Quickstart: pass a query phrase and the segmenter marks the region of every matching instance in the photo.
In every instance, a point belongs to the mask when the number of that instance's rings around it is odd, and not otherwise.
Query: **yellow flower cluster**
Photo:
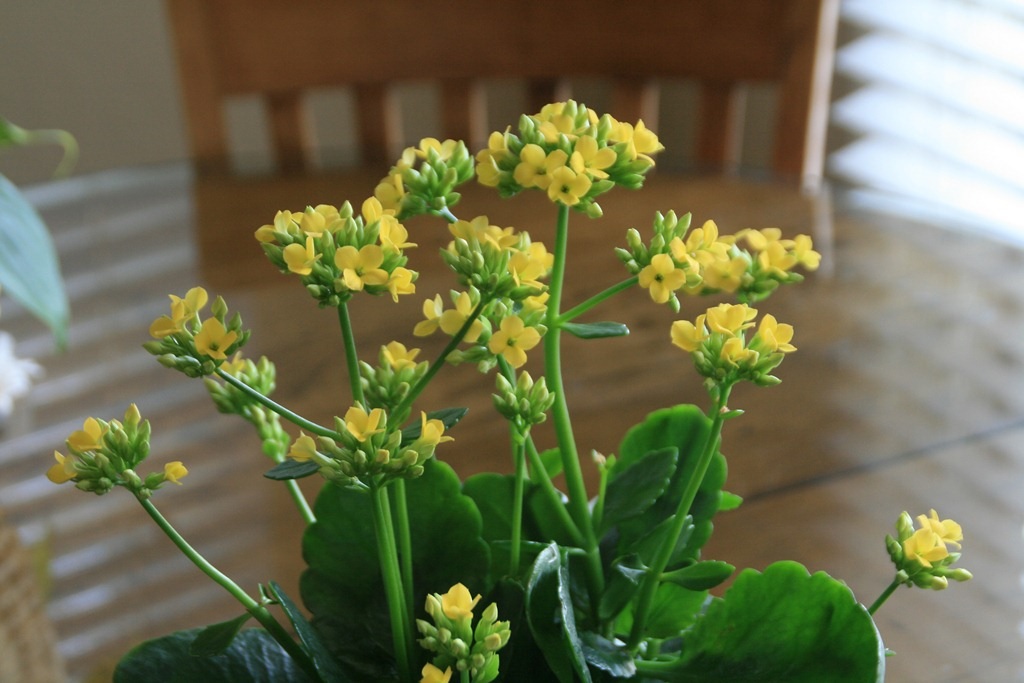
[[[671,329],[671,343],[692,355],[699,373],[720,385],[730,385],[738,381],[747,380],[763,385],[777,384],[779,380],[770,374],[782,361],[785,354],[795,351],[796,347],[791,344],[793,329],[791,325],[781,324],[770,314],[765,315],[749,341],[746,332],[754,327],[757,311],[745,304],[721,304],[709,309],[693,322],[684,320],[673,322]]]
[[[415,293],[416,273],[404,267],[407,260],[403,251],[417,245],[410,242],[407,229],[397,219],[394,210],[386,209],[375,196],[364,201],[359,216],[354,216],[352,208],[347,202],[340,207],[321,205],[306,208],[303,212],[278,211],[273,223],[261,226],[254,234],[271,260],[281,271],[299,275],[310,293],[324,304],[336,305],[346,300],[354,293],[364,291],[373,294],[389,293],[396,302],[400,295]]]
[[[952,519],[941,519],[933,508],[928,515],[917,515],[917,529],[908,513],[903,512],[897,522],[897,538],[887,536],[886,541],[890,556],[897,568],[897,582],[940,590],[946,588],[950,579],[957,581],[968,581],[972,576],[966,569],[951,567],[960,557],[960,552],[950,552],[951,547],[956,551],[960,550],[963,534],[961,526]]]
[[[162,470],[142,478],[134,471],[149,454],[150,427],[148,421],[143,421],[137,407],[133,404],[126,410],[123,421],[116,420],[106,421],[91,417],[84,421],[82,428],[69,435],[65,443],[69,452],[66,456],[58,451],[54,452],[55,464],[48,469],[46,476],[52,482],[58,484],[73,482],[79,489],[101,495],[118,486],[123,486],[142,499],[148,498],[152,492],[167,482],[178,484],[189,471],[180,461],[167,462]]]
[[[335,418],[337,437],[321,436],[315,439],[303,433],[294,441],[287,455],[296,462],[312,462],[318,465],[321,476],[342,485],[366,486],[379,485],[396,478],[414,478],[422,475],[424,462],[433,456],[437,445],[454,440],[445,434],[445,426],[441,420],[429,418],[424,412],[414,438],[406,438],[401,430],[389,425],[387,412],[381,408],[367,409],[360,405],[350,407],[343,418]]]
[[[481,599],[480,595],[473,596],[465,585],[457,583],[445,594],[427,594],[425,610],[431,621],[418,619],[416,625],[422,637],[418,642],[425,649],[435,655],[432,662],[426,664],[421,671],[421,683],[440,683],[449,681],[453,670],[458,670],[475,683],[489,683],[497,677],[499,669],[499,650],[508,643],[511,633],[508,621],[498,621],[497,605],[492,603],[483,611],[474,628],[474,610]]]
[[[203,287],[196,287],[189,290],[183,298],[170,294],[170,315],[159,316],[151,325],[149,331],[154,340],[143,344],[147,351],[159,357],[161,363],[179,370],[190,376],[209,375],[227,360],[228,355],[234,353],[248,341],[249,333],[243,330],[241,318],[236,315],[229,320],[227,316],[227,305],[221,297],[217,297],[212,306],[212,315],[203,320],[199,315],[208,303],[209,295]]]
[[[593,216],[600,215],[600,209],[594,202],[595,198],[618,184],[634,189],[641,185],[643,176],[654,164],[652,156],[663,148],[656,135],[640,121],[635,125],[618,121],[608,114],[602,116],[580,104],[571,100],[547,105],[536,115],[521,117],[517,136],[509,130],[491,133],[487,148],[476,154],[476,173],[481,184],[497,188],[505,196],[527,189],[536,189],[545,192],[551,201],[582,210]]]
[[[423,138],[417,146],[406,148],[397,162],[375,188],[374,195],[385,210],[392,212],[401,219],[424,213],[441,213],[459,200],[454,190],[456,186],[470,179],[473,174],[473,162],[465,145],[462,141],[448,140],[441,141],[434,138]]]

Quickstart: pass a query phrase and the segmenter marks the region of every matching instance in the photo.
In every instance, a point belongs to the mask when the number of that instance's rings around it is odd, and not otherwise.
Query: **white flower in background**
[[[0,419],[9,416],[13,409],[13,403],[15,399],[27,393],[34,378],[38,378],[42,373],[42,366],[30,359],[22,359],[14,356],[14,340],[10,334],[0,331]]]

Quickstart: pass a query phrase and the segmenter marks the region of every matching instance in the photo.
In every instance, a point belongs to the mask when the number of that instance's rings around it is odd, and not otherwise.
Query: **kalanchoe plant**
[[[599,218],[601,195],[619,186],[638,190],[662,145],[642,123],[624,123],[567,101],[522,118],[516,131],[495,132],[474,160],[461,142],[427,139],[407,150],[356,215],[351,204],[282,211],[255,234],[273,265],[298,279],[317,302],[338,310],[352,400],[329,425],[312,422],[272,400],[274,365],[233,356],[250,335],[219,297],[204,318],[208,295],[201,287],[171,298],[171,313],[155,320],[147,347],[163,364],[204,380],[217,408],[253,423],[274,466],[265,475],[288,486],[307,525],[303,540],[302,610],[272,581],[250,597],[187,544],[152,504],[153,491],[187,474],[177,461],[146,477],[135,473],[149,452],[149,427],[131,407],[122,422],[88,419],[47,475],[95,493],[126,487],[189,558],[239,600],[246,614],[226,622],[144,643],[122,659],[115,682],[159,680],[169,666],[203,681],[283,680],[344,682],[639,681],[881,681],[886,654],[871,615],[901,585],[941,588],[971,576],[955,566],[963,532],[933,511],[914,522],[904,513],[887,545],[897,576],[868,610],[843,583],[789,561],[739,573],[727,591],[710,592],[735,573],[732,564],[701,557],[715,515],[742,503],[723,489],[727,466],[719,447],[723,423],[742,414],[728,403],[736,384],[775,385],[780,364],[795,350],[793,327],[749,306],[818,266],[819,257],[805,235],[789,239],[773,228],[722,235],[712,220],[698,227],[671,211],[654,215],[650,240],[631,228],[617,254],[627,269],[623,281],[567,309],[562,303],[570,213]],[[666,337],[691,358],[708,391],[709,408],[683,405],[658,410],[627,431],[616,455],[592,457],[600,478],[595,497],[589,497],[569,415],[561,367],[561,333],[592,339],[626,334],[622,323],[576,321],[606,300],[638,288],[655,303],[680,308],[680,295],[731,294],[738,300],[673,323]],[[440,254],[458,286],[444,294],[429,294],[411,336],[445,335],[448,343],[432,361],[397,339],[381,346],[375,364],[359,360],[347,303],[355,296],[405,297],[417,290],[406,252],[415,247],[401,221],[416,214],[447,220],[453,241]],[[453,362],[474,362],[482,373],[494,373],[494,408],[509,425],[511,474],[485,473],[461,481],[442,459],[463,408],[415,406],[425,387]],[[485,216],[457,217],[458,186],[473,177],[507,197],[533,189],[546,194],[556,216],[553,248],[512,227],[497,227]],[[294,480],[318,473],[326,482],[314,505],[308,505]],[[551,419],[556,443],[543,447],[534,440],[532,426]],[[536,379],[521,368],[535,355],[543,355],[544,372]],[[241,630],[252,617],[261,627]]]

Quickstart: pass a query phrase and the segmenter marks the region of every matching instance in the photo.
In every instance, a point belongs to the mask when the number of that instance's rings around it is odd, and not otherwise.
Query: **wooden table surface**
[[[939,594],[902,588],[879,613],[878,624],[886,645],[897,653],[887,662],[888,680],[905,683],[1024,680],[1024,539],[1024,390],[1020,390],[1024,357],[1024,253],[983,239],[806,197],[773,184],[659,174],[639,194],[616,190],[602,203],[606,218],[596,222],[573,216],[567,304],[622,279],[624,271],[610,249],[623,243],[626,227],[648,228],[654,210],[693,211],[696,223],[713,217],[723,232],[770,226],[815,234],[825,255],[824,268],[801,285],[784,289],[758,307],[795,326],[798,351],[782,363],[778,388],[739,387],[731,402],[747,414],[727,424],[722,447],[731,467],[727,488],[747,499],[739,510],[721,515],[705,556],[756,568],[787,558],[844,579],[864,604],[872,601],[892,577],[883,541],[902,509],[918,515],[933,507],[964,525],[964,565],[976,578]],[[69,673],[77,680],[104,670],[137,639],[232,617],[239,611],[175,552],[124,491],[99,498],[45,481],[51,451],[88,416],[119,417],[133,400],[154,425],[154,463],[183,459],[191,471],[183,486],[159,492],[156,503],[195,545],[248,589],[272,578],[293,587],[302,566],[297,547],[300,525],[281,488],[259,476],[268,466],[247,426],[215,413],[200,383],[161,367],[140,348],[150,321],[166,312],[167,296],[198,284],[224,296],[254,332],[246,355],[266,354],[278,365],[278,400],[319,421],[349,406],[335,318],[266,262],[251,233],[278,209],[362,199],[372,191],[378,173],[288,179],[195,180],[183,165],[104,173],[36,188],[29,192],[54,232],[72,302],[71,347],[57,355],[42,327],[6,300],[0,325],[19,339],[19,355],[38,357],[47,373],[0,435],[0,505],[28,545],[41,546],[49,557],[50,614]],[[685,300],[679,317],[635,290],[594,312],[592,318],[624,321],[633,332],[628,338],[567,342],[567,387],[581,452],[614,453],[625,429],[659,406],[706,400],[687,357],[667,342],[671,320],[694,316],[714,301]],[[462,474],[509,468],[504,427],[488,408],[492,384],[470,367],[447,368],[420,401],[428,408],[462,404],[472,408],[443,457]],[[433,255],[449,238],[442,222],[420,218],[409,222],[412,241],[421,244],[410,266],[422,270],[416,294],[400,304],[362,296],[352,311],[363,358],[393,338],[409,342],[424,299],[455,285]],[[533,194],[505,202],[474,186],[456,211],[461,217],[487,213],[495,223],[529,230],[534,239],[550,240],[553,212],[545,199]],[[440,338],[418,342],[429,359],[440,347]]]

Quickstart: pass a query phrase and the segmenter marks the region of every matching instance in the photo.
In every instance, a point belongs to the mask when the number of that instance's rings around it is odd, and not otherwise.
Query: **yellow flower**
[[[395,251],[418,246],[414,243],[408,242],[408,231],[393,215],[385,214],[379,218],[379,239],[383,248]]]
[[[733,336],[753,325],[752,320],[756,317],[757,311],[744,304],[723,304],[707,310],[707,326],[711,331]]]
[[[344,284],[351,291],[362,291],[365,285],[383,285],[387,283],[389,278],[388,272],[380,268],[384,257],[382,248],[378,245],[367,245],[358,250],[349,244],[337,250],[335,254],[335,264],[342,272]]]
[[[638,282],[641,287],[648,289],[652,300],[659,304],[667,302],[674,291],[682,287],[686,280],[686,273],[681,269],[677,268],[671,256],[667,254],[656,254],[651,260],[650,264],[642,269],[638,275]]]
[[[288,456],[294,460],[300,462],[314,460],[317,453],[316,444],[313,438],[300,432],[300,436],[294,441],[289,450]]]
[[[397,303],[399,295],[415,293],[415,285],[413,281],[413,272],[403,267],[395,267],[393,271],[388,278],[385,285],[392,296],[393,300]]]
[[[415,358],[420,354],[420,349],[407,349],[402,343],[393,340],[381,349],[381,353],[387,363],[393,370],[397,371],[407,368],[412,368],[416,366]]]
[[[195,287],[188,291],[184,299],[178,297],[174,295],[169,295],[171,302],[171,315],[161,317],[154,321],[149,329],[152,337],[160,339],[182,331],[185,323],[193,318],[206,304],[208,300],[208,295],[205,289],[201,287]]]
[[[811,238],[806,235],[798,235],[794,238],[793,253],[799,263],[809,270],[815,270],[819,267],[821,259],[821,254],[813,250]]]
[[[312,271],[312,267],[315,262],[320,259],[321,255],[316,253],[315,248],[315,241],[313,236],[306,236],[305,247],[297,243],[289,244],[282,250],[282,254],[289,271],[301,275],[309,275]]]
[[[945,544],[949,544],[959,548],[963,537],[961,526],[951,519],[940,520],[936,511],[931,508],[930,516],[920,515],[917,518],[918,522],[922,528],[930,529]]]
[[[441,317],[444,311],[443,307],[443,303],[440,295],[436,295],[433,299],[428,299],[424,301],[423,308],[423,312],[425,320],[421,321],[414,326],[413,335],[421,337],[428,336],[438,329]]]
[[[576,173],[585,173],[592,178],[601,179],[607,178],[608,174],[603,170],[614,164],[618,157],[615,151],[607,147],[599,149],[597,141],[593,136],[583,135],[577,141],[570,159],[570,165]]]
[[[487,216],[478,216],[470,221],[459,220],[449,226],[449,231],[455,238],[464,240],[471,244],[475,241],[481,244],[489,244],[501,251],[507,250],[517,244],[519,238],[512,227],[503,228],[490,224]],[[453,250],[454,246],[450,245],[448,250]]]
[[[425,412],[421,412],[421,435],[417,440],[419,443],[431,446],[435,446],[443,442],[454,441],[453,437],[443,435],[445,427],[442,421],[438,419],[428,419]]]
[[[380,182],[375,189],[374,196],[380,203],[385,210],[398,210],[406,194],[402,177],[400,171],[389,175]]]
[[[513,176],[517,183],[526,188],[536,187],[542,190],[548,190],[551,180],[551,174],[558,169],[566,167],[569,157],[565,151],[557,150],[547,153],[540,146],[531,143],[524,146],[520,153],[520,162],[513,171]]]
[[[227,361],[220,366],[220,369],[228,374],[235,376],[247,367],[247,363],[240,351],[234,355],[232,359]]]
[[[650,155],[658,152],[664,149],[655,133],[646,128],[642,120],[638,120],[636,127],[623,121],[612,127],[609,137],[609,142],[625,143],[628,157],[632,160],[641,158],[653,164],[653,160]]]
[[[226,351],[236,340],[238,336],[235,331],[228,331],[223,324],[217,318],[209,318],[204,321],[200,330],[194,339],[196,350],[201,354],[216,360],[224,360],[226,356]]]
[[[723,343],[719,358],[734,365],[739,365],[745,363],[755,363],[759,357],[756,351],[745,346],[743,340],[739,337],[730,337]]]
[[[592,186],[592,182],[587,175],[577,173],[567,166],[561,166],[550,173],[550,183],[547,189],[548,196],[553,201],[557,201],[567,206],[574,206],[585,196]]]
[[[297,223],[291,211],[283,210],[276,213],[273,224],[263,225],[255,231],[255,236],[258,241],[262,243],[274,242],[276,239],[275,232],[289,233],[294,231],[292,229]]]
[[[347,411],[344,419],[347,431],[360,442],[364,442],[371,436],[384,430],[377,427],[384,415],[383,410],[379,408],[374,408],[369,413],[357,406],[353,406]]]
[[[713,259],[704,265],[703,272],[703,280],[709,287],[727,292],[735,292],[741,284],[743,275],[747,272],[749,263],[742,255],[731,259]]]
[[[440,316],[439,325],[443,332],[451,336],[455,335],[462,327],[473,312],[474,306],[469,292],[461,292],[455,301],[455,308],[444,311]],[[483,331],[483,325],[478,317],[473,323],[463,339],[470,344],[478,340]]]
[[[107,430],[95,418],[89,417],[84,421],[82,430],[78,430],[72,433],[66,441],[68,447],[75,451],[80,453],[100,449],[102,444],[102,440]]]
[[[182,483],[179,480],[187,475],[188,471],[181,461],[172,461],[164,465],[164,480],[179,485]]]
[[[444,671],[430,663],[426,663],[421,671],[421,678],[420,683],[449,683],[452,675],[452,671],[451,667],[447,667]]]
[[[766,313],[761,322],[756,335],[770,352],[776,352],[789,353],[795,351],[796,347],[791,344],[794,331],[792,326],[788,324],[779,324],[774,316]]]
[[[320,238],[328,226],[328,217],[332,211],[337,216],[337,209],[324,205],[320,205],[314,209],[313,207],[307,207],[303,213],[299,215],[299,227],[306,236],[310,236],[316,238]]]
[[[461,583],[457,583],[445,594],[441,596],[441,604],[444,615],[452,620],[457,620],[465,618],[472,617],[472,610],[480,600],[481,596],[472,597],[467,587]]]
[[[514,368],[518,368],[525,364],[527,359],[526,351],[530,350],[538,344],[541,338],[540,334],[534,327],[527,327],[519,316],[514,315],[506,317],[501,321],[500,328],[489,340],[488,347],[493,354],[503,356]]]
[[[538,279],[545,276],[553,266],[554,260],[554,255],[548,252],[542,242],[533,242],[524,250],[514,251],[509,258],[508,269],[517,285],[524,285],[536,287],[542,286]]]
[[[53,452],[57,463],[49,468],[46,474],[47,478],[52,482],[56,484],[62,484],[75,478],[78,473],[72,457],[67,457],[56,451]]]
[[[707,335],[704,325],[706,316],[702,314],[696,319],[696,324],[683,320],[674,322],[671,327],[671,338],[673,345],[691,353],[697,350],[700,345],[707,339]]]
[[[910,537],[903,541],[903,551],[908,558],[916,560],[924,567],[930,568],[933,562],[937,562],[946,558],[949,554],[945,544],[940,536],[930,528],[926,527],[915,531]]]

